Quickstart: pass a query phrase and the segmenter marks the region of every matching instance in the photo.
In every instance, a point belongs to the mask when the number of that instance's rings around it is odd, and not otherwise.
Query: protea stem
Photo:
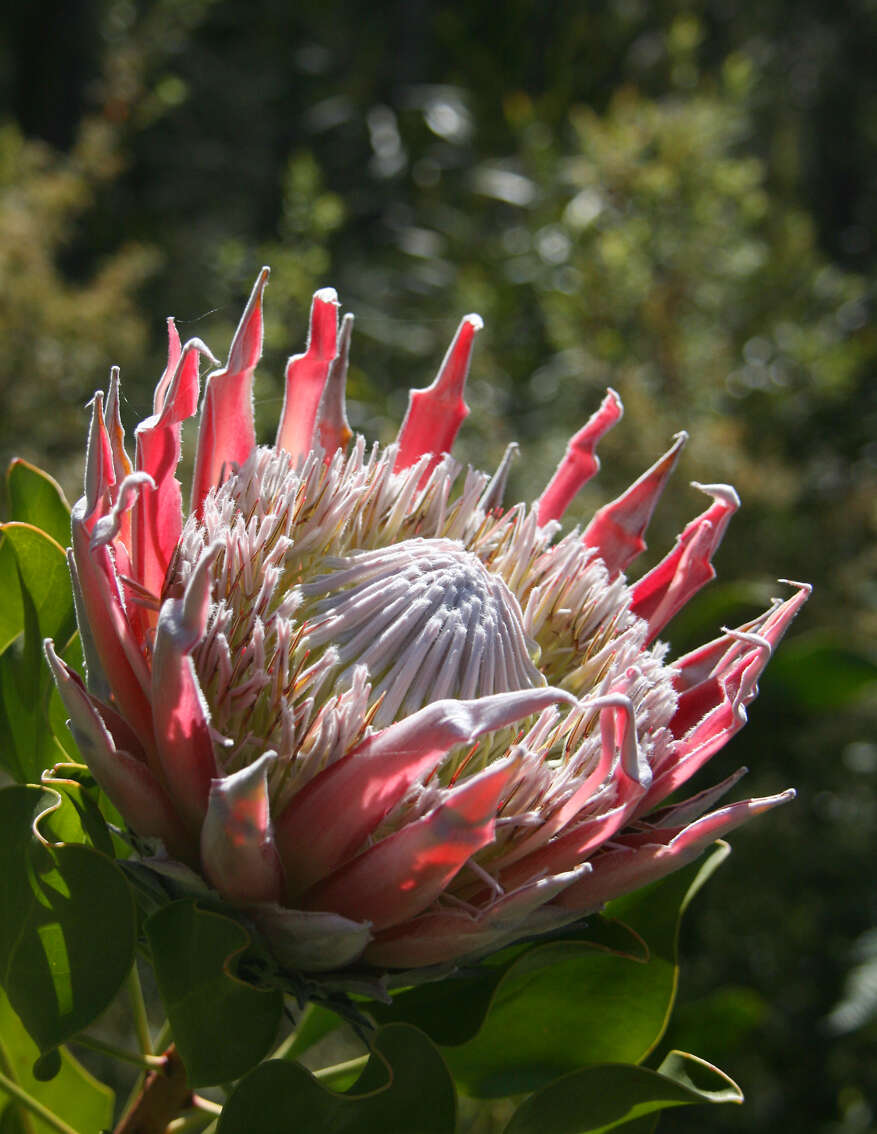
[[[187,1080],[186,1069],[173,1043],[163,1053],[163,1066],[148,1075],[134,1103],[115,1128],[114,1134],[164,1134],[171,1122],[183,1111],[192,1108],[193,1096]]]
[[[154,1052],[144,997],[136,961],[135,959],[128,977],[127,983],[136,1033],[141,1053],[146,1056],[151,1056]]]
[[[80,1045],[109,1056],[115,1059],[149,1070],[157,1070],[164,1067],[165,1061],[163,1057],[132,1052],[118,1048],[113,1045],[81,1033],[70,1042]]]
[[[362,1055],[334,1065],[316,1070],[312,1073],[315,1079],[321,1082],[330,1084],[336,1080],[362,1070],[370,1057],[367,1053]]]

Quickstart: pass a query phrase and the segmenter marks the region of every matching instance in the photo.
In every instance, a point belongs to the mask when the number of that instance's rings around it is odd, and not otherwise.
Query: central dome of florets
[[[486,569],[478,557],[453,540],[413,538],[386,548],[357,552],[333,565],[334,569],[298,587],[307,611],[305,639],[309,646],[333,645],[339,668],[336,679],[349,684],[347,677],[357,665],[366,665],[371,679],[373,696],[381,700],[373,721],[379,727],[443,697],[472,698],[546,684],[529,656],[520,605],[503,580]]]

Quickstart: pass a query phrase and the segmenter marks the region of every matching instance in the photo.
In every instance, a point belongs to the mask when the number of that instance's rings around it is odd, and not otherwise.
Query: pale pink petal
[[[398,452],[395,464],[395,472],[413,466],[422,455],[432,454],[433,458],[426,470],[424,477],[434,468],[443,453],[449,453],[459,429],[469,412],[463,397],[463,393],[476,333],[482,329],[483,323],[478,315],[470,314],[463,318],[433,383],[425,389],[410,391],[407,411],[398,436]]]
[[[559,893],[591,871],[590,863],[574,870],[551,878],[542,879],[498,899],[488,908],[470,913],[464,910],[446,909],[430,911],[379,933],[365,951],[363,959],[371,964],[393,968],[411,968],[437,964],[490,952],[532,933],[545,933],[578,919],[578,914],[546,905]]]
[[[99,662],[99,667],[120,710],[128,719],[148,749],[152,748],[152,716],[149,701],[150,679],[149,671],[129,622],[111,548],[104,546],[91,550],[90,535],[100,511],[93,511],[90,520],[86,520],[87,497],[83,497],[74,505],[71,518],[71,540],[79,591],[78,600],[88,629],[89,649]]]
[[[440,700],[366,738],[356,749],[321,772],[294,796],[275,822],[275,838],[286,874],[288,899],[292,899],[355,852],[412,785],[431,773],[455,746],[472,743],[481,736],[562,701],[574,704],[574,699],[558,689],[546,688],[509,692],[468,701]]]
[[[315,293],[311,306],[308,337],[305,354],[292,356],[287,363],[284,403],[276,440],[276,448],[285,450],[295,461],[311,451],[318,411],[332,362],[337,353],[338,319],[338,296],[333,288],[323,288]]]
[[[561,517],[576,494],[599,470],[600,464],[595,452],[597,443],[623,416],[623,407],[618,394],[610,388],[598,409],[579,432],[574,435],[568,444],[565,455],[537,503],[538,524],[543,525]]]
[[[115,365],[110,372],[110,379],[106,403],[105,418],[112,456],[115,482],[119,483],[134,470],[125,449],[124,430],[121,422],[120,401],[120,370]]]
[[[757,692],[757,681],[771,654],[769,642],[754,635],[746,635],[751,639],[749,651],[734,663],[718,682],[723,700],[676,743],[672,760],[656,775],[651,788],[640,808],[641,813],[673,792],[705,765],[744,725],[747,719],[746,707],[754,698]]]
[[[760,633],[754,634],[745,627],[726,632],[718,639],[676,661],[678,687],[682,687],[673,718],[669,724],[674,736],[684,738],[685,745],[676,750],[680,759],[690,750],[695,737],[701,741],[706,734],[700,722],[711,721],[706,733],[717,733],[719,719],[725,728],[732,727],[738,719],[740,728],[746,717],[733,712],[716,713],[725,705],[733,705],[744,697],[743,705],[750,703],[758,691],[756,683],[771,654],[810,595],[811,587],[805,583],[790,583],[799,589],[791,598],[775,606],[746,627],[757,625]],[[748,675],[742,693],[743,675]]]
[[[114,805],[134,830],[142,836],[160,838],[170,854],[192,863],[197,861],[197,855],[166,793],[144,762],[127,752],[118,748],[100,713],[79,678],[55,653],[51,639],[44,642],[45,654],[66,710],[70,715],[69,725],[81,753],[93,775]]]
[[[295,971],[324,972],[341,968],[358,959],[372,936],[369,923],[353,921],[337,914],[320,911],[290,909],[272,902],[247,911],[249,915],[268,940],[272,952],[282,964]]]
[[[329,367],[328,376],[316,414],[315,439],[328,459],[336,450],[345,448],[352,435],[346,414],[345,397],[346,379],[354,317],[350,312],[342,318],[337,345],[337,353]]]
[[[521,761],[513,758],[501,760],[449,793],[446,801],[422,818],[408,824],[380,841],[309,890],[301,901],[305,908],[334,911],[354,920],[368,920],[378,930],[413,917],[424,909],[442,892],[472,854],[493,841],[496,815],[501,797],[519,771]]]
[[[583,538],[584,545],[595,549],[605,564],[612,579],[646,549],[644,535],[662,493],[677,464],[680,452],[689,437],[684,431],[677,435],[673,446],[617,499],[601,507],[595,514],[585,531]]]
[[[276,752],[264,754],[251,764],[231,775],[214,779],[211,783],[208,806],[201,833],[201,856],[204,873],[223,897],[236,904],[277,901],[283,890],[282,870],[272,835],[267,779],[268,769],[276,759]]]
[[[210,603],[210,570],[221,546],[215,545],[204,554],[189,580],[183,599],[169,598],[162,605],[156,630],[153,659],[151,699],[157,751],[164,779],[179,811],[193,830],[199,829],[207,809],[211,783],[217,772],[209,726],[209,714],[191,656],[192,651],[204,635]]]
[[[167,568],[174,554],[182,528],[182,487],[175,475],[181,453],[181,422],[196,412],[199,389],[199,354],[210,354],[198,339],[190,341],[180,354],[157,411],[139,425],[136,431],[136,469],[151,476],[154,487],[142,491],[132,511],[131,525],[132,571],[137,583],[149,594],[160,598]],[[138,610],[141,638],[156,622],[155,611],[142,607]]]
[[[115,481],[115,474],[111,441],[104,418],[103,407],[103,393],[97,390],[92,400],[92,414],[86,453],[84,507],[82,511],[82,522],[89,522],[96,510],[101,516],[111,507],[110,490]]]
[[[693,861],[713,842],[748,820],[794,798],[795,792],[790,790],[777,795],[730,805],[689,825],[667,841],[660,842],[672,832],[653,832],[656,841],[632,848],[609,850],[592,860],[594,869],[592,873],[560,894],[555,900],[558,905],[585,913],[598,909],[606,902],[659,879]]]
[[[168,360],[164,371],[155,388],[153,402],[153,414],[159,414],[166,400],[167,391],[176,372],[181,353],[181,341],[173,318],[169,317],[166,322],[168,337]]]
[[[730,518],[739,506],[739,499],[734,489],[726,485],[694,485],[714,498],[714,502],[705,512],[689,523],[678,538],[674,549],[633,587],[630,610],[649,623],[649,642],[653,641],[664,627],[700,588],[716,576],[711,560],[721,541]]]
[[[135,472],[128,475],[116,488],[114,503],[108,512],[94,523],[89,544],[92,551],[108,544],[113,544],[118,558],[122,550],[118,545],[120,539],[124,546],[123,528],[130,530],[129,514],[141,492],[149,486],[154,488],[154,483],[148,473]]]
[[[561,806],[557,807],[534,832],[496,860],[493,868],[503,870],[504,885],[513,887],[541,872],[564,869],[576,865],[588,850],[602,841],[601,831],[614,831],[623,823],[633,803],[640,799],[651,783],[651,769],[639,751],[636,735],[636,724],[632,702],[621,692],[623,681],[615,692],[583,704],[600,711],[601,753],[595,766]],[[617,795],[613,801],[619,805],[588,829],[587,839],[583,840],[579,828],[574,839],[566,843],[555,840],[547,857],[535,853],[573,821],[593,799],[597,791],[611,778],[615,781]],[[524,860],[519,869],[512,871],[506,869],[519,860]]]
[[[233,469],[242,465],[255,447],[252,395],[253,372],[261,354],[263,329],[262,316],[262,297],[269,273],[268,268],[262,268],[232,341],[226,367],[207,376],[197,444],[191,506],[192,511],[200,517],[204,499],[209,491],[223,482]]]
[[[668,806],[658,811],[650,812],[647,819],[650,828],[668,828],[672,827],[680,829],[701,816],[734,787],[748,772],[747,768],[741,767],[720,783],[704,790],[685,800]]]

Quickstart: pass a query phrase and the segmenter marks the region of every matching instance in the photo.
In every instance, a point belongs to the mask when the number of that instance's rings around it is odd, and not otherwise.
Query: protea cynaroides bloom
[[[447,455],[467,411],[462,392],[479,319],[465,317],[432,386],[414,393],[395,445],[370,448],[347,427],[343,393],[352,317],[338,325],[336,293],[327,288],[314,296],[307,350],[287,365],[285,402],[275,447],[256,447],[252,409],[252,375],[261,351],[263,270],[237,329],[226,365],[208,375],[201,410],[190,513],[184,519],[177,470],[183,420],[198,411],[201,341],[181,345],[171,320],[168,364],[155,392],[154,413],[136,428],[134,465],[125,452],[117,375],[94,400],[84,494],[73,510],[70,564],[87,667],[86,684],[45,646],[78,743],[95,777],[137,836],[160,840],[168,856],[200,874],[224,900],[262,928],[281,962],[306,973],[349,966],[410,969],[483,953],[517,938],[558,927],[692,860],[714,839],[794,793],[712,807],[739,777],[658,810],[742,726],[762,668],[809,592],[805,585],[748,624],[672,662],[658,638],[666,623],[714,573],[710,560],[739,501],[727,485],[697,485],[711,500],[659,564],[632,584],[625,575],[684,441],[684,435],[619,498],[601,508],[586,527],[561,536],[559,519],[579,488],[597,471],[596,443],[622,416],[614,390],[574,439],[538,502],[502,507],[508,455],[493,476],[460,467]]]

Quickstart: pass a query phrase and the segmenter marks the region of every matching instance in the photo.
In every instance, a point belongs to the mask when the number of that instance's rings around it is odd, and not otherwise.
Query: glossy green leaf
[[[477,967],[466,969],[443,980],[420,985],[395,996],[391,1005],[376,1004],[370,1007],[370,1012],[379,1023],[404,1021],[422,1029],[437,1045],[454,1046],[462,1044],[474,1037],[482,1026],[497,987],[504,976],[529,947],[516,946],[502,951]],[[644,942],[625,925],[596,915],[580,931],[569,931],[564,940],[574,942],[584,955],[591,950],[640,961],[648,960],[648,951]]]
[[[7,649],[23,631],[24,622],[17,562],[12,544],[0,535],[0,593],[3,597],[0,607],[0,655]]]
[[[136,928],[134,904],[128,885],[113,861],[90,847],[78,845],[46,845],[33,834],[34,818],[62,802],[56,792],[34,787],[14,786],[0,789],[0,983],[40,1052],[47,1053],[91,1024],[113,998],[126,977],[133,960]]]
[[[241,1077],[268,1054],[276,1038],[282,1010],[282,993],[273,989],[259,989],[237,975],[239,960],[251,941],[242,924],[223,915],[199,907],[193,900],[182,900],[172,903],[151,916],[145,926],[159,987],[178,1048],[193,1086],[216,1084]]]
[[[385,1134],[391,1131],[404,1131],[408,1134],[453,1134],[455,1127],[455,1098],[453,1084],[438,1051],[423,1033],[405,1024],[391,1024],[376,1033],[372,1055],[359,1079],[349,1091],[341,1095],[326,1089],[303,1067],[283,1061],[269,1061],[256,1068],[241,1083],[225,1105],[216,1134],[289,1134],[293,1129],[299,1134]]]
[[[52,711],[54,687],[43,658],[42,643],[45,637],[55,638],[62,645],[68,642],[75,628],[73,603],[65,555],[61,547],[49,536],[29,524],[9,523],[2,526],[2,543],[0,547],[0,577],[11,555],[14,569],[14,589],[20,617],[16,640],[0,656],[0,763],[18,782],[38,782],[42,770],[70,754],[70,746],[62,747],[55,738],[53,723],[58,727],[58,710]]]
[[[444,1048],[445,1057],[457,1083],[470,1094],[489,1098],[540,1089],[562,1074],[596,1063],[639,1063],[662,1037],[677,990],[676,942],[680,917],[692,896],[727,853],[727,846],[719,845],[705,862],[694,864],[653,885],[609,905],[608,912],[634,929],[649,947],[647,963],[609,952],[598,952],[579,941],[564,941],[538,946],[522,955],[504,972],[493,993],[483,1025],[473,1038],[458,1046]]]
[[[110,1127],[113,1113],[113,1091],[100,1083],[74,1058],[65,1049],[61,1050],[61,1069],[49,1083],[34,1078],[32,1068],[40,1053],[4,995],[0,990],[0,1066],[5,1074],[30,1095],[78,1131],[99,1131]],[[13,1112],[19,1109],[14,1102],[7,1102],[0,1087],[0,1130],[5,1130],[4,1119],[11,1125]],[[28,1134],[49,1134],[51,1128],[31,1114],[28,1118]]]
[[[41,639],[49,636],[64,645],[75,629],[72,592],[64,548],[52,537],[31,524],[11,522],[1,525],[4,541],[10,544],[15,555],[22,587],[26,589],[33,603]]]
[[[7,471],[7,495],[11,520],[29,524],[43,531],[64,548],[70,544],[70,507],[59,484],[45,471],[17,457],[11,463]]]
[[[587,1068],[565,1076],[528,1098],[518,1109],[503,1134],[596,1134],[611,1130],[632,1131],[648,1121],[647,1116],[668,1108],[701,1103],[741,1103],[743,1097],[737,1085],[719,1070],[702,1060],[682,1052],[671,1052],[658,1070],[619,1064],[606,1064]]]

